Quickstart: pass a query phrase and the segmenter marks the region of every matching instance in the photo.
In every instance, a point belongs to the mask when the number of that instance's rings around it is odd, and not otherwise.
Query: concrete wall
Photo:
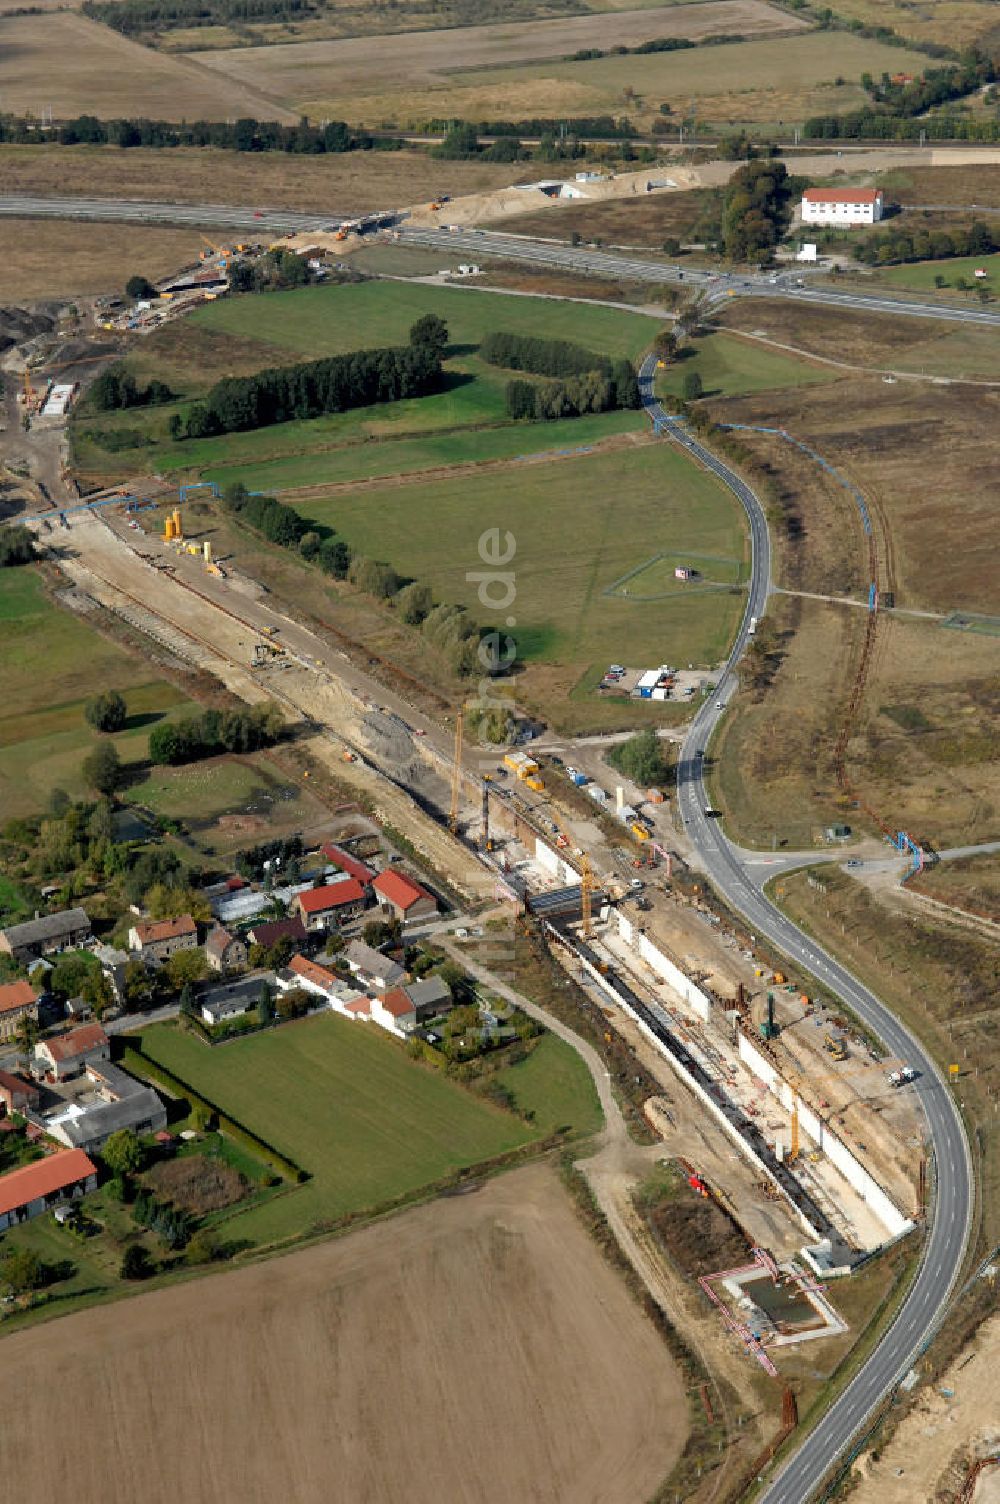
[[[703,1021],[708,1021],[711,1008],[711,1000],[679,967],[659,950],[644,934],[638,938],[638,955],[659,976],[681,996]],[[618,911],[619,934],[628,943],[633,945],[635,935],[634,926]]]
[[[580,875],[572,865],[562,857],[560,853],[546,843],[541,838],[535,837],[535,858],[543,868],[570,887],[580,882]]]
[[[628,1007],[602,974],[584,958],[578,955],[576,959],[583,968],[620,1009],[628,1013],[660,1055],[669,1062],[676,1073],[688,1088],[709,1111],[743,1155],[760,1174],[772,1182],[784,1197],[784,1191],[769,1168],[756,1154],[722,1107],[684,1067],[683,1063],[664,1049],[663,1045],[646,1023]],[[810,1238],[820,1241],[822,1234],[809,1220],[802,1211],[784,1198]]]
[[[799,1109],[800,1129],[830,1160],[854,1189],[885,1228],[890,1238],[899,1237],[913,1226],[842,1140],[800,1098]],[[793,1108],[794,1090],[780,1075],[776,1068],[745,1034],[741,1033],[739,1039],[739,1055],[744,1062],[789,1112]]]

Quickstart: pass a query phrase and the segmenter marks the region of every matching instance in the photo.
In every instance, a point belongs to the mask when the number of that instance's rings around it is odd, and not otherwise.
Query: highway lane
[[[766,296],[847,309],[1000,327],[1000,309],[981,305],[952,304],[845,289],[802,269],[766,273],[716,272],[505,233],[464,228],[423,228],[405,223],[405,210],[383,210],[358,216],[363,220],[400,221],[396,230],[403,243],[468,254],[471,259],[492,256],[561,268],[584,275],[625,278],[652,285],[676,284],[703,292],[706,310],[729,296]],[[333,209],[323,216],[286,210],[212,204],[188,204],[89,197],[0,195],[0,216],[175,225],[249,232],[264,230],[272,234],[333,233],[346,216]]]
[[[862,983],[772,904],[712,816],[703,776],[704,755],[736,685],[736,666],[746,644],[751,616],[762,616],[770,585],[770,549],[762,505],[747,484],[665,412],[653,395],[654,357],[647,358],[640,372],[640,383],[645,409],[667,434],[720,476],[745,506],[754,552],[747,609],[730,658],[715,693],[701,706],[682,745],[678,767],[678,804],[687,833],[700,857],[708,877],[730,904],[744,915],[755,933],[765,936],[841,1000],[883,1041],[891,1055],[918,1071],[915,1089],[925,1115],[928,1143],[934,1159],[936,1189],[928,1213],[927,1239],[919,1269],[900,1311],[864,1365],[785,1464],[761,1497],[763,1504],[805,1504],[933,1336],[962,1267],[970,1232],[975,1191],[972,1165],[963,1124],[951,1091],[931,1056],[905,1025]]]

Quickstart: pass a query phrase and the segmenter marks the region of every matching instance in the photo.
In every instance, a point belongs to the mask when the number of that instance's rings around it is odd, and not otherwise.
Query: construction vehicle
[[[635,839],[641,843],[648,842],[650,838],[649,832],[644,825],[638,822],[632,822],[629,828]]]
[[[774,1014],[774,1000],[773,993],[767,992],[767,1014],[760,1026],[759,1032],[762,1039],[769,1040],[777,1038],[780,1032],[780,1028],[776,1022]]]
[[[828,1052],[832,1054],[834,1059],[838,1061],[843,1061],[849,1058],[849,1054],[842,1040],[836,1038],[828,1033],[824,1034],[824,1047]]]

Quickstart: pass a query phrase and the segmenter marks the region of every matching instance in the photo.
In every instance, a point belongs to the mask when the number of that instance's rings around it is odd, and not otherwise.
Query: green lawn
[[[693,354],[657,372],[656,387],[660,396],[682,397],[685,374],[695,372],[702,378],[704,396],[737,396],[830,382],[838,379],[839,373],[798,358],[718,332],[696,341]]]
[[[326,1014],[213,1049],[165,1024],[143,1031],[143,1050],[305,1168],[312,1177],[304,1186],[226,1221],[226,1236],[264,1242],[306,1233],[317,1224],[362,1211],[413,1192],[444,1175],[530,1142],[539,1131],[477,1098],[432,1069],[409,1060],[402,1046],[374,1026],[351,1022]]]
[[[2,872],[0,872],[0,920],[12,921],[22,917],[26,918],[30,917],[27,904],[20,890],[14,882]]]
[[[639,357],[659,327],[655,319],[609,307],[459,288],[446,288],[407,283],[375,281],[336,287],[314,287],[284,293],[225,299],[204,306],[191,316],[197,325],[269,342],[315,358],[367,347],[405,343],[412,324],[425,313],[436,313],[448,323],[453,355],[457,346],[477,346],[488,331],[497,330],[572,340],[605,355]]]
[[[85,617],[62,608],[45,595],[40,575],[30,567],[0,571],[0,618],[3,622],[3,650],[0,654],[0,699],[5,708],[0,714],[0,809],[6,817],[32,813],[44,808],[52,788],[60,787],[76,798],[85,792],[79,764],[98,738],[83,718],[85,698],[100,688],[116,687],[125,694],[130,720],[113,741],[124,763],[146,758],[149,726],[166,715],[173,715],[191,706],[182,693],[166,681],[150,680],[149,663],[130,655],[90,627]]]
[[[479,360],[475,350],[486,332],[497,329],[571,339],[603,355],[639,357],[656,331],[658,321],[626,311],[557,300],[381,281],[226,299],[198,310],[187,323],[191,335],[185,342],[172,329],[165,334],[169,382],[185,400],[203,393],[224,367],[224,351],[231,345],[234,368],[321,357],[368,346],[406,343],[410,326],[424,313],[435,312],[447,320],[451,339],[443,390],[428,396],[208,440],[171,442],[167,422],[184,404],[98,416],[81,411],[73,426],[75,461],[84,472],[115,474],[152,470],[172,475],[209,473],[219,479],[256,479],[274,488],[340,479],[348,480],[461,460],[476,446],[474,434],[452,435],[441,431],[507,423],[504,390],[509,375]],[[585,421],[591,434],[565,438],[540,432],[525,438],[490,433],[483,434],[484,456],[513,454],[563,443],[587,442],[593,434],[642,425],[641,414],[612,414]],[[155,333],[130,360],[140,382],[157,374]],[[137,430],[151,442],[111,453],[100,442],[104,432]],[[415,445],[408,457],[371,440],[393,439]],[[432,439],[429,462],[420,452],[420,440]]]
[[[487,472],[472,487],[466,477],[299,503],[304,515],[338,530],[358,552],[389,560],[400,571],[431,583],[439,600],[467,605],[479,622],[510,626],[523,661],[557,663],[571,670],[570,685],[590,663],[717,662],[726,650],[743,604],[740,594],[705,593],[649,602],[606,593],[621,577],[665,548],[740,560],[746,557],[742,515],[731,494],[678,450],[663,443]],[[497,526],[513,535],[517,551],[510,566],[516,595],[509,611],[494,612],[478,600],[479,585],[468,576],[483,568],[478,549],[484,531]]]
[[[604,1120],[596,1089],[589,1071],[581,1058],[573,1048],[551,1033],[540,1039],[524,1061],[500,1070],[495,1079],[511,1092],[519,1109],[533,1114],[533,1124],[545,1134],[567,1127],[583,1138],[600,1130]]]
[[[547,423],[513,424],[500,427],[431,434],[419,439],[400,439],[377,443],[357,443],[350,446],[311,453],[298,452],[288,457],[258,462],[246,461],[235,466],[213,465],[203,473],[224,486],[239,481],[251,488],[275,493],[294,487],[357,481],[467,463],[501,459],[592,444],[613,434],[643,428],[647,421],[641,412],[615,412]],[[301,432],[308,424],[294,424],[304,446],[318,436]],[[206,447],[224,441],[205,441]]]
[[[954,284],[957,278],[964,278],[967,283],[986,286],[996,296],[1000,290],[1000,252],[992,255],[976,256],[921,262],[878,269],[877,281],[904,288],[922,291],[936,291],[935,276],[943,276],[946,286],[940,290],[944,293],[951,289],[951,296],[955,297]],[[984,268],[990,273],[986,279],[974,279],[975,270]],[[972,302],[973,295],[968,292],[956,294]]]

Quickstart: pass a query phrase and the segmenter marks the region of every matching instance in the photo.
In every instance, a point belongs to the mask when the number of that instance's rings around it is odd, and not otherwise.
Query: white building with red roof
[[[801,217],[803,225],[854,227],[874,224],[882,219],[884,203],[882,190],[869,188],[808,188],[803,192],[801,202]]]
[[[41,1214],[58,1201],[75,1198],[95,1188],[97,1183],[97,1169],[85,1152],[76,1149],[61,1153],[56,1153],[0,1176],[0,1233]]]

